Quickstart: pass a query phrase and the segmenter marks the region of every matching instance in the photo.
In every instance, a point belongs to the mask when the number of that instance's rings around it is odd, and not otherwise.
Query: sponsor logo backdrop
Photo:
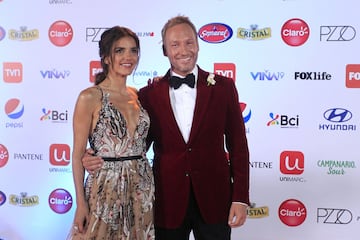
[[[233,78],[237,86],[240,98],[239,107],[243,112],[251,155],[251,206],[245,226],[233,230],[233,239],[260,240],[301,240],[306,239],[353,240],[358,238],[360,217],[358,184],[360,180],[359,164],[360,84],[360,25],[356,0],[336,1],[281,0],[247,1],[230,0],[168,1],[121,1],[117,0],[95,1],[76,0],[20,1],[1,0],[0,5],[0,65],[2,75],[0,89],[0,240],[64,239],[71,225],[75,207],[75,197],[71,171],[72,119],[74,103],[80,91],[93,84],[95,74],[100,70],[97,44],[103,31],[115,25],[128,26],[137,33],[141,41],[141,61],[135,73],[128,80],[128,84],[138,88],[144,86],[149,78],[164,75],[169,66],[168,61],[162,54],[160,30],[167,19],[178,14],[184,14],[190,17],[197,27],[200,47],[199,63],[204,69]]]

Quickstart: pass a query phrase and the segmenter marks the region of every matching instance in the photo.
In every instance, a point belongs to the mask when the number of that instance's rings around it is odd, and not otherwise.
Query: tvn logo
[[[285,174],[298,175],[302,174],[304,171],[304,155],[302,152],[298,151],[283,151],[280,155],[280,169],[281,173]]]
[[[236,78],[236,68],[235,64],[231,63],[214,63],[214,73],[215,73],[219,75],[227,77],[233,79],[235,82]]]
[[[23,76],[23,68],[22,63],[18,62],[4,62],[3,65],[3,76],[4,82],[9,83],[18,83],[22,82]]]
[[[346,87],[349,88],[360,88],[360,64],[350,64],[346,65]]]

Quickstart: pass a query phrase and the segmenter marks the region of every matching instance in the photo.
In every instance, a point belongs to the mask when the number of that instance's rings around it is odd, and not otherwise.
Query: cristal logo
[[[216,73],[216,74],[230,78],[232,78],[235,82],[236,80],[236,68],[235,64],[231,63],[214,63],[214,73]]]
[[[291,46],[299,46],[303,44],[307,41],[309,37],[310,31],[309,27],[306,22],[301,19],[295,18],[289,20],[285,22],[283,26],[282,25],[281,34],[282,38],[285,43]]]
[[[346,87],[349,88],[360,88],[360,64],[350,64],[346,65]]]
[[[65,144],[51,144],[49,150],[49,156],[50,164],[58,166],[65,166],[69,165],[70,161],[70,149],[69,145]]]
[[[208,24],[203,26],[199,29],[198,34],[199,38],[204,41],[210,43],[220,43],[224,42],[228,40],[232,37],[233,33],[233,31],[230,26],[227,25],[222,23],[210,23]]]
[[[0,167],[2,167],[6,165],[8,161],[9,157],[9,154],[7,149],[4,145],[0,144]]]
[[[246,123],[250,120],[251,116],[251,112],[252,113],[250,108],[246,106],[248,105],[247,104],[243,102],[241,102],[239,103],[240,107],[243,117],[244,123]]]
[[[59,188],[60,189],[56,189],[50,193],[48,200],[49,205],[52,210],[57,213],[62,214],[67,212],[71,209],[73,201],[72,202],[72,197],[71,195],[67,190]]]
[[[5,29],[0,26],[0,41],[4,39],[6,35],[6,33]]]
[[[6,104],[5,105],[5,112],[9,118],[13,119],[17,119],[21,117],[23,115],[24,111],[24,106],[21,104],[19,99],[14,98],[9,100],[8,100]]]
[[[307,215],[307,211],[305,205],[301,202],[299,200],[293,199],[288,199],[281,203],[278,210],[278,214],[281,221],[283,223],[288,226],[293,227],[301,225],[305,220]]]
[[[49,38],[52,43],[56,46],[61,47],[68,45],[71,41],[73,37],[73,30],[70,24],[64,21],[60,20],[55,22],[50,26],[48,33]]]
[[[89,76],[90,76],[89,78],[91,83],[94,83],[95,81],[96,74],[102,71],[102,69],[101,62],[99,61],[90,61],[89,72]]]
[[[280,155],[280,169],[281,173],[286,174],[301,175],[304,171],[304,155],[302,152],[298,151],[283,151]]]

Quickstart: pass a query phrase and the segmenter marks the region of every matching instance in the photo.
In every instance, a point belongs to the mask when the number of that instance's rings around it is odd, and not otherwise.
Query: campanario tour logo
[[[230,26],[227,25],[222,23],[210,23],[203,26],[199,29],[198,34],[199,38],[204,41],[210,43],[220,43],[224,42],[228,40],[232,37],[233,33],[233,31]]]
[[[49,38],[52,43],[56,46],[61,47],[68,45],[71,41],[73,37],[73,30],[71,26],[68,22],[61,20],[54,22],[50,27],[48,33]]]
[[[294,18],[287,21],[286,21],[282,27],[281,32],[281,36],[284,42],[290,46],[294,46],[293,47],[302,45],[308,40],[310,33],[310,29],[307,23],[303,20],[298,18]]]

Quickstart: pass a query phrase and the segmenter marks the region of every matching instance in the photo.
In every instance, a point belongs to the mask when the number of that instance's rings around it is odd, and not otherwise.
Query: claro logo
[[[281,203],[279,207],[278,214],[281,221],[283,223],[288,226],[293,227],[301,225],[305,220],[307,215],[307,211],[305,205],[301,202],[299,200],[293,199],[288,199]]]
[[[55,22],[50,26],[48,33],[49,38],[52,43],[56,46],[61,47],[68,45],[71,41],[73,37],[73,30],[70,24],[64,21],[60,20]]]
[[[310,29],[307,23],[301,19],[295,18],[287,21],[286,21],[282,27],[281,32],[281,36],[284,42],[290,46],[299,46],[303,44],[308,40],[310,32]]]
[[[198,34],[199,38],[204,41],[210,43],[220,43],[224,42],[228,40],[232,37],[233,33],[233,31],[230,26],[227,25],[222,23],[210,23],[208,24],[203,26],[199,29]]]

